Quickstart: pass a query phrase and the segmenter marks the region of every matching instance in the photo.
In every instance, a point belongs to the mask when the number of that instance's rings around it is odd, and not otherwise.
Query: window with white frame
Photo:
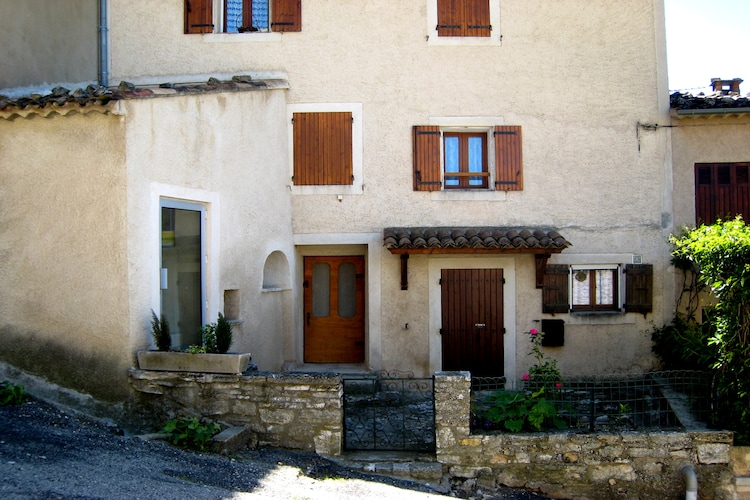
[[[620,306],[618,280],[619,266],[610,266],[594,268],[571,266],[571,311],[596,311],[619,310]]]
[[[301,0],[184,0],[185,4],[184,11],[184,30],[185,34],[198,33],[260,33],[301,31]]]

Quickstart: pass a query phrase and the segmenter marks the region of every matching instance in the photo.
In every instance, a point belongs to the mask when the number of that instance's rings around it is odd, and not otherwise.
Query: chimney
[[[739,85],[744,81],[739,78],[735,78],[731,80],[724,80],[720,78],[711,78],[711,85],[714,92],[721,92],[722,95],[739,94],[740,90]]]

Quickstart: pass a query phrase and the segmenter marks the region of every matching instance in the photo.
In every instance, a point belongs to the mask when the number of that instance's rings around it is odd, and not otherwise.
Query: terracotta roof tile
[[[476,227],[391,227],[384,229],[384,246],[390,250],[419,249],[432,249],[436,250],[447,249],[510,250],[539,249],[559,252],[572,245],[554,229],[530,228]]]

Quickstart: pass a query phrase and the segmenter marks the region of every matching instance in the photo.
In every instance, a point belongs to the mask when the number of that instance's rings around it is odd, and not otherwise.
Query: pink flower
[[[525,373],[524,375],[523,373],[522,380],[526,381],[530,380],[530,377],[528,373]]]
[[[537,329],[532,329],[528,332],[530,333],[528,334],[535,335],[539,333]]]
[[[555,385],[555,387],[559,388],[562,387],[562,383],[558,382]]]

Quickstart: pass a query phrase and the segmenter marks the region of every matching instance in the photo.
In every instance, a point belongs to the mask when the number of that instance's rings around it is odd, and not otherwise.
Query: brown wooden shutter
[[[570,308],[569,301],[569,266],[561,264],[547,264],[544,276],[543,289],[543,297],[542,312],[547,313],[568,313]]]
[[[440,191],[442,187],[441,177],[440,148],[441,135],[439,126],[413,126],[413,156],[414,184],[413,189],[416,191]]]
[[[213,8],[213,0],[185,0],[184,19],[185,23],[184,30],[185,34],[202,33],[212,33],[214,27],[212,18]]]
[[[489,0],[464,0],[464,9],[465,29],[464,36],[481,37],[487,37],[491,36],[490,14]]]
[[[505,191],[517,191],[523,189],[522,163],[522,135],[520,126],[496,126],[494,129],[495,153],[496,172],[495,189]]]
[[[463,25],[463,17],[462,0],[437,0],[437,14],[438,22],[437,26],[438,36],[462,36],[464,32]]]
[[[353,185],[352,146],[352,112],[316,112],[314,113],[293,113],[293,134],[294,174],[293,181],[295,185]]]
[[[278,32],[297,32],[301,31],[301,0],[273,0],[271,11],[272,15],[271,24],[271,31]]]
[[[644,314],[652,312],[653,280],[653,266],[650,264],[629,264],[625,266],[626,282],[626,290],[625,303],[624,307],[626,312],[635,312]]]

